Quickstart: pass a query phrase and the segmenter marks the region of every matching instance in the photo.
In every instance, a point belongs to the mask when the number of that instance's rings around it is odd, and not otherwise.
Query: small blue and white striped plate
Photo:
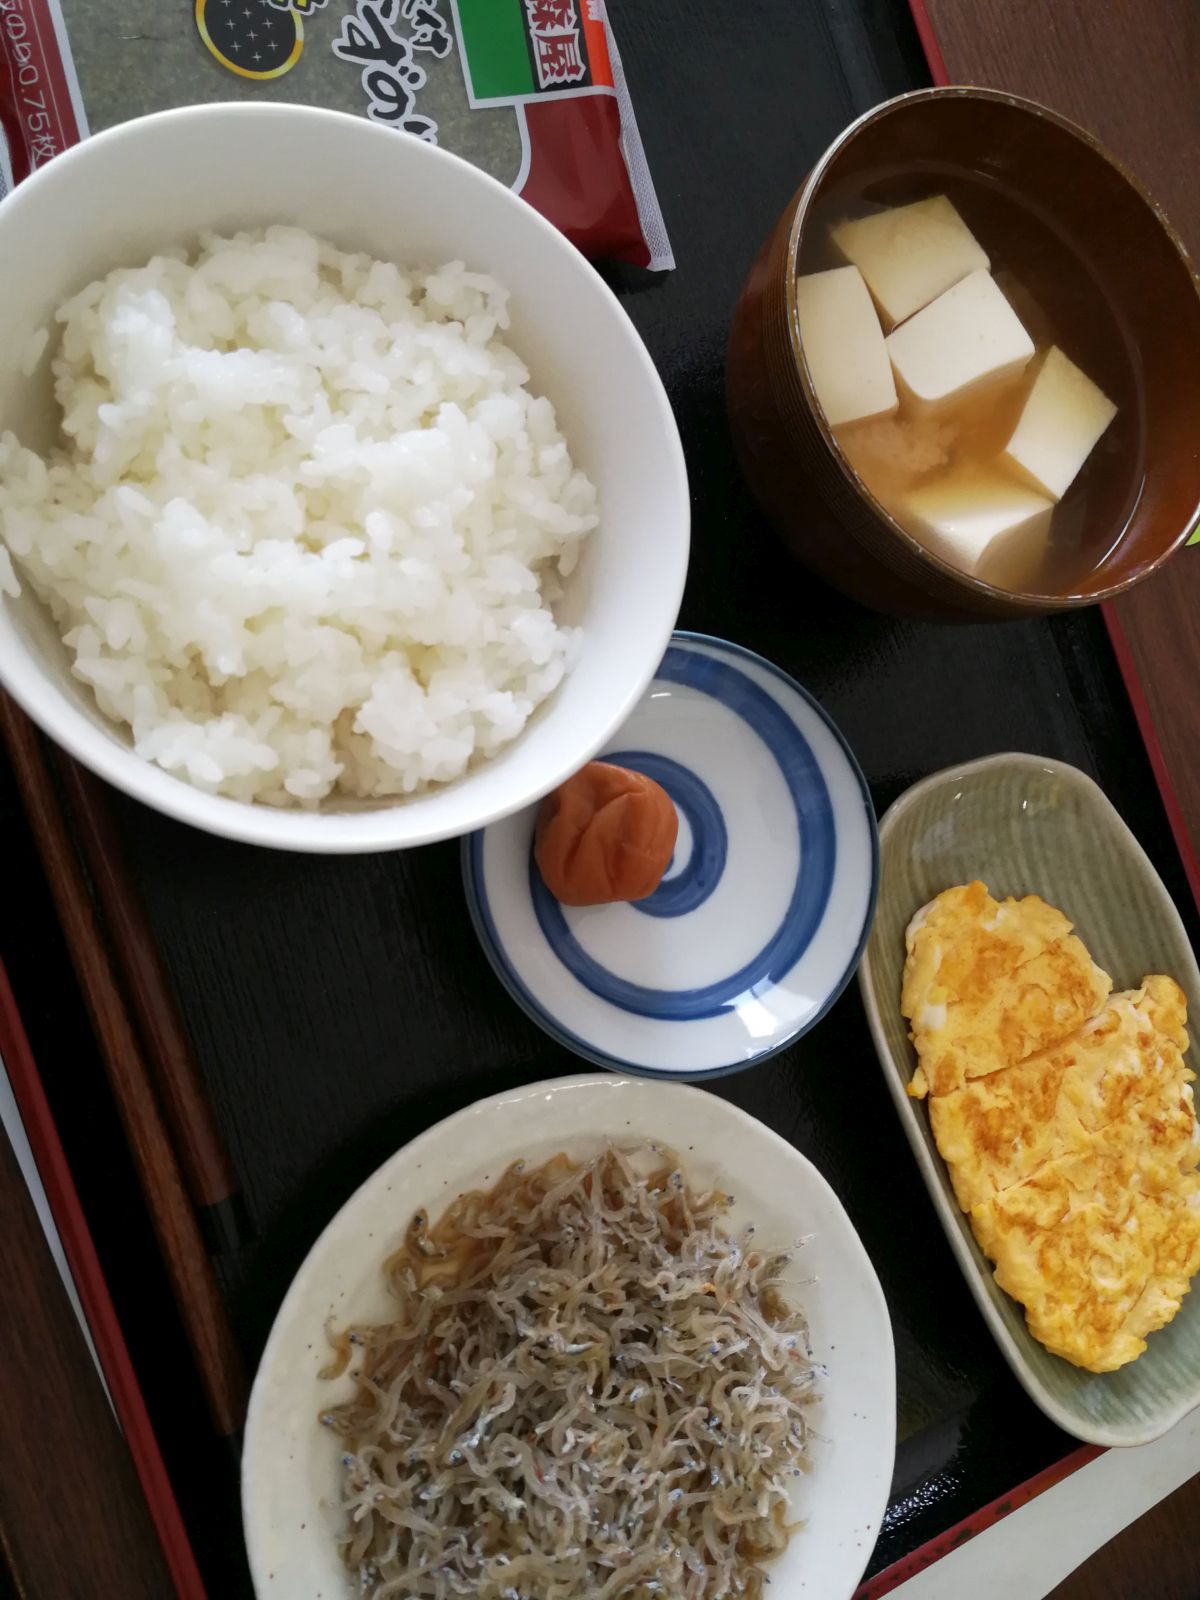
[[[679,813],[678,843],[668,871],[655,893],[641,902],[568,909],[548,894],[532,857],[536,806],[493,824],[463,841],[464,880],[472,919],[492,966],[518,1003],[552,1036],[587,1060],[635,1073],[697,1077],[735,1071],[786,1047],[817,1023],[841,992],[858,964],[872,919],[878,880],[878,837],[865,779],[844,740],[817,702],[779,668],[737,645],[700,635],[676,632],[646,696],[601,758],[642,772],[666,788]]]

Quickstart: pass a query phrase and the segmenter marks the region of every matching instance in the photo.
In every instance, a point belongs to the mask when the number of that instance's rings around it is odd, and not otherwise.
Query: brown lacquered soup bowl
[[[952,618],[1005,617],[1051,612],[1098,603],[1149,577],[1184,543],[1200,515],[1200,292],[1190,259],[1164,215],[1132,175],[1081,128],[1035,103],[979,88],[942,88],[911,93],[877,107],[846,129],[814,167],[767,238],[742,291],[731,326],[726,390],[734,441],[744,473],[762,509],[803,562],[851,597],[882,611]],[[1104,554],[1064,592],[1019,593],[998,589],[947,564],[905,531],[872,495],[841,452],[815,398],[797,329],[796,280],[808,226],[822,226],[822,201],[874,182],[880,174],[912,177],[932,193],[957,176],[992,184],[1052,227],[1116,315],[1132,372],[1137,424],[1128,430],[1123,495],[1088,506],[1088,543]]]

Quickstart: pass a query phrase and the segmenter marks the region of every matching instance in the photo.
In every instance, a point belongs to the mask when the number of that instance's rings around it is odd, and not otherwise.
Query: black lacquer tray
[[[793,563],[758,516],[735,469],[723,404],[724,341],[736,294],[761,241],[817,154],[856,113],[929,79],[906,0],[609,0],[641,131],[679,266],[662,279],[624,272],[613,280],[667,382],[683,436],[692,484],[695,544],[681,625],[741,642],[778,663],[818,697],[854,747],[880,812],[912,782],[948,764],[1013,748],[1069,760],[1097,778],[1142,842],[1194,930],[1195,912],[1100,614],[1007,624],[936,626],[875,617],[834,595]],[[111,804],[242,1192],[251,1228],[246,1243],[218,1263],[233,1325],[252,1368],[290,1278],[327,1218],[387,1154],[446,1113],[506,1086],[579,1068],[511,1003],[478,949],[462,897],[456,844],[373,858],[303,858],[252,850],[190,832],[113,794]],[[877,1267],[892,1311],[898,1360],[899,1444],[891,1506],[867,1572],[878,1575],[987,1507],[1066,1470],[1077,1446],[1038,1414],[1006,1369],[961,1280],[890,1103],[853,985],[818,1029],[784,1054],[712,1089],[773,1126],[812,1158],[835,1186]],[[184,1515],[211,1593],[232,1600],[250,1596],[237,1513],[237,1456],[212,1438],[12,777],[0,769],[0,952],[17,994]]]

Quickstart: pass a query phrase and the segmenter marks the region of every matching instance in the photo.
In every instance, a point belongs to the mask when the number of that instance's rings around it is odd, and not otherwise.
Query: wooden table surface
[[[1038,100],[1084,124],[1136,172],[1162,206],[1196,261],[1200,258],[1200,4],[1188,0],[926,0],[928,14],[950,81],[998,87]],[[1200,705],[1200,551],[1199,547],[1183,553],[1168,569],[1115,604],[1114,642],[1136,669],[1157,734],[1160,756],[1179,806],[1176,830],[1194,892],[1200,892]],[[1194,1600],[1200,1593],[1200,1476],[1195,1478],[1118,1536],[1054,1591],[1053,1600]]]
[[[1008,89],[1048,105],[1086,126],[1139,176],[1165,211],[1196,262],[1200,258],[1200,9],[1194,0],[924,0],[950,81]],[[1134,704],[1161,776],[1166,776],[1176,805],[1172,821],[1194,894],[1200,897],[1200,698],[1194,690],[1200,662],[1200,549],[1182,554],[1168,569],[1108,608],[1115,647],[1140,682],[1145,704]]]
[[[1200,1479],[1195,1477],[1104,1546],[1051,1593],[1047,1600],[1195,1600],[1200,1591],[1200,1554],[1196,1532],[1200,1516]]]
[[[171,1593],[170,1579],[125,1444],[58,1274],[10,1142],[0,1129],[0,1282],[6,1286],[6,1303],[0,1323],[0,1530],[0,1593],[29,1600],[162,1600]]]

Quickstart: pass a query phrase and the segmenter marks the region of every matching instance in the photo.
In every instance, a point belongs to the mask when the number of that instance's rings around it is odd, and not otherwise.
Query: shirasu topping
[[[631,1154],[612,1149],[583,1165],[559,1155],[533,1171],[516,1162],[492,1190],[460,1196],[433,1227],[420,1212],[384,1270],[399,1307],[394,1322],[343,1330],[331,1378],[355,1362],[356,1395],[320,1419],[342,1436],[343,1555],[366,1599],[472,1596],[474,1600],[697,1600],[762,1595],[763,1563],[787,1545],[789,1484],[804,1466],[809,1411],[820,1370],[811,1359],[804,1318],[779,1295],[789,1256],[756,1247],[751,1230],[732,1238],[719,1227],[730,1198],[718,1192],[693,1193],[670,1151],[651,1145]]]

